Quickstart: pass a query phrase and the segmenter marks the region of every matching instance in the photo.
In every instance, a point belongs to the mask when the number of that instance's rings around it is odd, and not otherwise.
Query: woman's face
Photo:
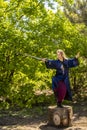
[[[63,59],[63,53],[59,51],[57,53],[57,58],[59,59]]]

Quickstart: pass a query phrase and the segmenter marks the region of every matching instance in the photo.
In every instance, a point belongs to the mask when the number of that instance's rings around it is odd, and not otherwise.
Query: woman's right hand
[[[46,58],[42,58],[42,62],[46,62],[48,60]]]

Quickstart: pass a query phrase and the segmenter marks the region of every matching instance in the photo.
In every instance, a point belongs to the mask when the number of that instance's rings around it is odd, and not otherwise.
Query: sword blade
[[[25,53],[25,56],[29,56],[30,57],[38,60],[42,60],[43,59],[35,56],[30,55]]]

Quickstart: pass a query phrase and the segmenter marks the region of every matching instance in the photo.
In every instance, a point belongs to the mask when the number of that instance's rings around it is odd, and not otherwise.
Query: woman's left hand
[[[75,57],[78,58],[80,57],[80,52],[78,52]]]

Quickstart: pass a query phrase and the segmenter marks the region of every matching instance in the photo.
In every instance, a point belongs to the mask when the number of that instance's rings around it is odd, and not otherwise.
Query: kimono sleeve
[[[68,66],[69,68],[78,66],[79,64],[79,62],[77,58],[71,58],[73,59],[68,59]]]
[[[47,60],[45,63],[47,68],[52,69],[57,69],[56,61],[54,60]]]

